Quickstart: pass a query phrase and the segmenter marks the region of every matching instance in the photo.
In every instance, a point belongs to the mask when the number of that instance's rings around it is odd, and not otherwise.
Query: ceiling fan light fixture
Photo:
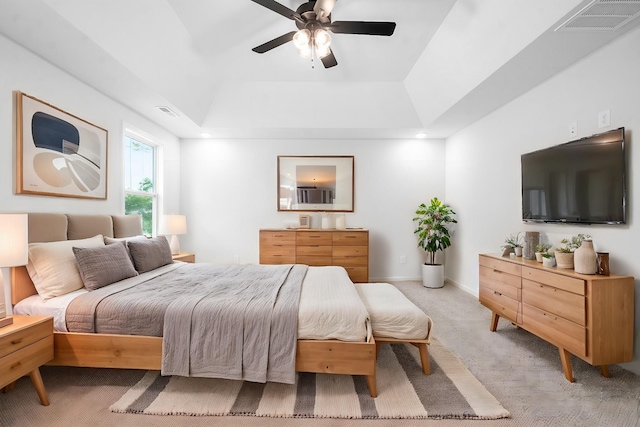
[[[306,59],[310,59],[311,57],[311,49],[309,45],[305,46],[301,47],[303,48],[298,49],[298,55]]]
[[[330,51],[328,44],[327,46],[319,47],[316,48],[316,56],[320,59],[324,58],[329,55]]]
[[[331,42],[331,36],[326,30],[322,29],[317,29],[314,34],[314,42],[317,49],[320,50],[324,49],[328,50]]]
[[[311,32],[307,29],[301,29],[293,35],[293,40],[294,44],[299,50],[303,50],[305,48],[309,48],[311,41]]]

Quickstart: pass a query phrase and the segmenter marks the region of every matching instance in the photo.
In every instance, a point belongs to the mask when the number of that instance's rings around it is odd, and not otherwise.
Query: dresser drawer
[[[364,257],[368,256],[368,246],[333,246],[333,257],[350,256],[364,256]]]
[[[368,258],[360,256],[333,256],[333,265],[347,267],[347,266],[354,267],[366,267],[368,264]]]
[[[479,264],[488,268],[506,273],[517,276],[521,276],[522,272],[522,266],[514,263],[484,256],[479,256]]]
[[[494,312],[499,315],[517,323],[521,323],[520,308],[520,303],[516,300],[509,297],[497,291],[484,287],[480,287],[479,294],[479,301]]]
[[[479,270],[480,281],[486,283],[499,283],[513,287],[517,288],[521,288],[521,277],[519,276],[508,273],[488,267],[480,265]]]
[[[358,232],[350,231],[339,232],[337,231],[332,233],[333,235],[333,246],[368,246],[368,232]]]
[[[523,267],[522,274],[523,279],[527,279],[544,284],[550,284],[557,288],[580,295],[585,295],[585,281],[580,279],[570,277],[559,274],[535,269],[528,267]]]
[[[45,324],[49,327],[48,336],[34,342],[0,358],[0,388],[1,388],[27,374],[47,362],[53,359],[53,336],[50,322]]]
[[[552,313],[544,311],[523,302],[523,327],[533,333],[539,336],[557,346],[565,349],[578,356],[586,357],[586,329],[582,326],[558,316]]]
[[[292,264],[296,263],[296,256],[293,250],[283,251],[277,252],[279,251],[262,250],[260,254],[260,264]]]
[[[480,277],[480,286],[481,288],[485,287],[492,290],[509,297],[520,302],[521,298],[521,288],[517,287],[498,281],[489,279],[481,274]]]
[[[295,246],[296,240],[296,231],[277,231],[261,230],[259,234],[260,238],[260,247],[273,246]]]
[[[299,264],[305,264],[311,266],[327,266],[331,265],[332,258],[329,256],[324,257],[322,256],[297,256],[296,263]]]
[[[303,246],[298,245],[296,248],[296,253],[297,257],[306,256],[332,257],[332,247],[330,246],[317,245]]]
[[[331,234],[330,232],[297,232],[296,245],[325,245],[330,247],[332,245]]]
[[[27,328],[24,328],[13,333],[0,337],[0,357],[7,355],[27,346],[48,336],[52,335],[53,331],[53,325],[52,320],[50,320],[31,325]]]
[[[368,267],[352,267],[346,266],[344,267],[347,272],[352,282],[357,283],[364,283],[368,282]]]
[[[555,287],[532,281],[527,279],[523,279],[522,298],[523,302],[547,312],[557,315],[585,327],[586,323],[586,304],[585,297],[580,295],[565,291]]]

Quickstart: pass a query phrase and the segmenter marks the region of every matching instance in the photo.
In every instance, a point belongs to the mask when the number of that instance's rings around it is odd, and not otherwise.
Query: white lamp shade
[[[27,214],[0,214],[0,267],[13,267],[26,265],[28,261],[28,218]]]
[[[160,217],[159,229],[158,234],[165,235],[174,235],[185,234],[187,233],[186,222],[186,216],[182,215],[164,215]]]

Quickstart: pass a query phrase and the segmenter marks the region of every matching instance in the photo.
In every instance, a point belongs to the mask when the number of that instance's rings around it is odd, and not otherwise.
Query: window
[[[157,146],[129,133],[125,134],[124,147],[125,191],[125,214],[139,214],[142,218],[142,227],[144,235],[154,235],[156,222],[157,188],[156,166],[157,162]]]

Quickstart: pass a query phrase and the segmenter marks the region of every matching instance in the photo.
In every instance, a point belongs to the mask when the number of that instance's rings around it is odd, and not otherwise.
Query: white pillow
[[[84,287],[72,248],[74,247],[89,248],[104,246],[103,235],[98,235],[87,239],[42,243],[29,243],[29,260],[27,269],[41,298],[45,300],[80,289]]]

